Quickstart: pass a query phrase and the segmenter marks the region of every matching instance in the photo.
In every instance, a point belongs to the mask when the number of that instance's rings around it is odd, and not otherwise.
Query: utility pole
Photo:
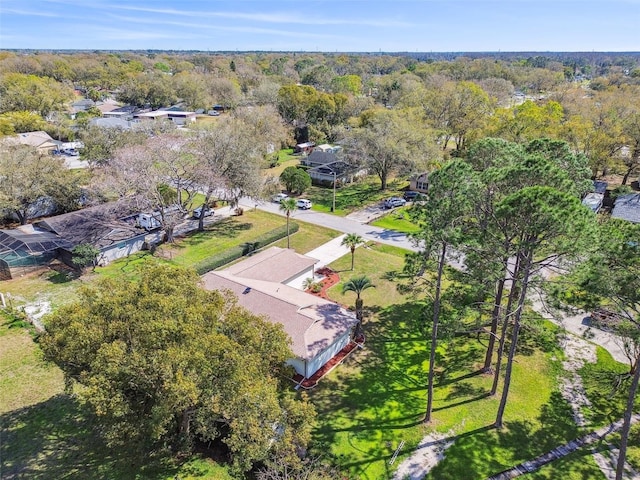
[[[334,178],[333,183],[333,196],[331,212],[335,212],[336,194],[336,180],[337,174],[334,170],[333,174]]]

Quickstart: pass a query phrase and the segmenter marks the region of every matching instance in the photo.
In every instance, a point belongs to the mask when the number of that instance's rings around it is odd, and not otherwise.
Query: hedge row
[[[195,268],[198,274],[202,275],[206,273],[256,251],[263,247],[287,236],[287,227],[285,225],[265,233],[259,236],[252,242],[247,242],[231,248],[220,253],[207,258],[196,264]],[[291,222],[289,227],[290,233],[294,233],[298,231],[299,227],[297,223]]]

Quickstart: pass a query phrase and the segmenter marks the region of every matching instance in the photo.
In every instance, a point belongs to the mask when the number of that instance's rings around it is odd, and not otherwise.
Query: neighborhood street
[[[317,212],[310,210],[297,210],[291,214],[291,218],[336,230],[345,233],[354,233],[359,235],[365,239],[399,247],[413,251],[418,251],[417,247],[409,240],[405,234],[373,226],[348,218],[325,213]],[[257,201],[247,198],[243,198],[240,202],[241,206],[246,209],[251,209],[255,208],[284,216],[283,212],[279,210],[279,204],[274,202]]]

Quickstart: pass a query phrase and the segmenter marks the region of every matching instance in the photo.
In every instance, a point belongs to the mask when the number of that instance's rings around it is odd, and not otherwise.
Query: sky
[[[323,0],[0,0],[0,49],[163,50],[243,51],[394,52],[601,51],[640,51],[640,0]]]

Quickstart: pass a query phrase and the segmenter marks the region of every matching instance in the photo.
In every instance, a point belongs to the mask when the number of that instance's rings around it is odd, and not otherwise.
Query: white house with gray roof
[[[207,273],[202,277],[205,290],[227,290],[236,295],[240,305],[255,314],[263,316],[270,322],[281,324],[292,341],[291,348],[295,356],[287,361],[302,377],[309,378],[351,342],[352,333],[357,323],[355,315],[337,304],[285,284],[302,275],[307,275],[317,260],[298,254],[291,250],[272,247],[226,269]]]

